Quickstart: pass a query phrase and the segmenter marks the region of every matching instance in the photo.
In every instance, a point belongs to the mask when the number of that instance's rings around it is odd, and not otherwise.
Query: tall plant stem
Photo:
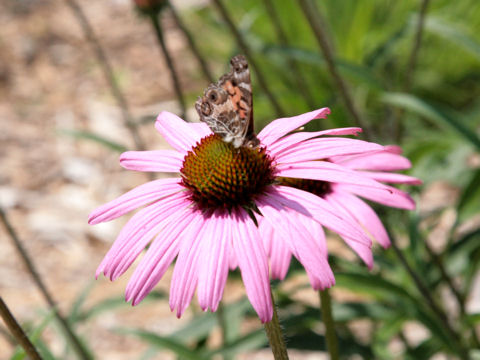
[[[227,345],[229,341],[228,327],[227,325],[226,318],[225,309],[222,302],[220,302],[217,309],[216,313],[222,336],[222,345]],[[234,357],[230,354],[224,354],[223,357],[224,360],[230,360]]]
[[[265,331],[271,347],[273,355],[275,360],[289,360],[287,350],[285,343],[280,325],[272,291],[270,291],[272,299],[273,307],[273,316],[271,321],[264,324]]]
[[[417,62],[419,51],[420,50],[423,36],[424,24],[430,0],[421,0],[421,6],[415,33],[415,37],[405,72],[405,76],[403,86],[403,92],[410,93],[413,81],[413,77],[415,70]],[[397,111],[395,119],[394,128],[395,141],[400,141],[402,137],[403,133],[403,125],[402,118],[404,113],[404,109]]]
[[[265,78],[253,56],[249,46],[247,44],[242,35],[234,23],[230,15],[221,0],[213,0],[213,2],[216,6],[223,19],[226,23],[231,32],[235,38],[237,43],[241,50],[247,57],[252,68],[255,73],[258,83],[262,90],[268,98],[278,117],[281,117],[285,115],[285,113],[275,97],[268,86]]]
[[[0,208],[0,218],[17,251],[24,263],[34,282],[37,286],[45,300],[53,312],[56,318],[67,335],[78,357],[83,360],[90,360],[92,357],[85,348],[82,343],[58,308],[56,303],[49,291],[47,289],[41,277],[35,267],[28,253],[22,244],[11,224],[4,210]]]
[[[121,111],[124,125],[129,131],[134,142],[135,146],[138,150],[145,150],[145,145],[131,114],[126,100],[114,76],[113,69],[107,56],[94,32],[92,27],[87,17],[78,3],[74,0],[66,0],[67,5],[70,7],[74,15],[78,21],[94,53],[101,68],[105,78],[110,88],[112,95],[115,99]]]
[[[3,320],[5,324],[18,343],[25,351],[29,358],[33,360],[42,360],[42,358],[20,325],[16,320],[13,315],[8,308],[4,301],[2,297],[0,297],[0,316]]]
[[[314,99],[309,90],[306,82],[301,72],[298,64],[295,60],[290,57],[287,57],[287,63],[297,84],[297,87],[304,99],[310,109],[315,108],[317,104],[315,103]],[[272,0],[264,0],[265,7],[273,25],[277,36],[278,42],[283,46],[289,46],[288,38],[283,28],[279,17]]]
[[[391,240],[391,246],[395,254],[413,281],[420,294],[426,301],[429,307],[440,321],[444,327],[456,344],[459,351],[459,356],[463,359],[468,359],[468,350],[464,346],[462,339],[452,327],[449,322],[447,317],[442,309],[437,304],[431,295],[430,291],[407,261],[401,250],[397,246],[393,237],[390,236]]]
[[[420,50],[423,34],[425,19],[427,13],[428,7],[430,0],[422,0],[420,11],[415,34],[415,38],[414,43],[412,49],[410,53],[408,64],[406,70],[404,84],[403,88],[404,92],[410,92],[412,84],[413,74],[414,74],[417,62],[419,50]]]
[[[424,245],[429,255],[439,270],[442,278],[448,286],[453,294],[459,306],[460,315],[464,320],[467,316],[465,305],[465,296],[458,290],[453,281],[453,280],[448,273],[440,256],[437,255],[427,242],[425,242]],[[475,329],[472,326],[472,340],[475,347],[480,348],[480,342],[476,335]]]
[[[172,59],[169,52],[165,42],[163,31],[159,20],[159,16],[157,12],[152,11],[148,13],[148,15],[155,32],[157,40],[160,46],[162,54],[169,70],[170,75],[174,90],[181,109],[181,117],[186,120],[186,104],[183,92],[182,92],[179,79]]]
[[[365,138],[369,139],[371,134],[368,125],[361,116],[353,101],[348,85],[338,71],[334,59],[335,57],[329,43],[328,37],[322,25],[324,23],[322,15],[312,0],[299,0],[300,6],[310,26],[324,57],[330,74],[343,100],[348,111],[352,117],[356,126],[363,127]]]
[[[193,36],[190,31],[186,27],[178,13],[173,4],[169,0],[168,4],[174,20],[177,26],[181,31],[184,35],[191,50],[198,62],[203,73],[205,78],[211,83],[216,82],[208,66],[207,62],[203,56],[198,48],[195,40]]]
[[[339,360],[338,342],[335,330],[335,326],[333,318],[331,302],[331,297],[329,292],[329,288],[324,290],[320,290],[319,294],[321,306],[321,310],[323,322],[325,326],[326,332],[326,343],[328,352],[331,360]]]

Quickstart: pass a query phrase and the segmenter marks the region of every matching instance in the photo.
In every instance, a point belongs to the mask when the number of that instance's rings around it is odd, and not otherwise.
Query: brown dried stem
[[[114,77],[113,69],[107,56],[94,32],[92,27],[88,19],[76,0],[66,0],[67,5],[70,7],[75,17],[78,21],[96,57],[113,96],[116,100],[118,105],[121,110],[124,126],[129,130],[135,145],[138,150],[145,150],[145,145],[138,131],[138,129],[131,115],[127,102]]]
[[[205,77],[211,83],[216,82],[207,64],[207,62],[199,50],[197,46],[196,42],[191,33],[186,27],[174,6],[171,2],[168,2],[169,7],[175,22],[177,26],[182,32],[187,40],[190,49],[196,58]]]
[[[15,231],[10,223],[4,210],[0,208],[0,218],[6,229],[17,251],[24,263],[34,282],[37,286],[45,300],[54,314],[56,318],[67,335],[72,344],[75,351],[80,359],[85,360],[89,360],[93,358],[88,352],[65,318],[59,310],[55,301],[50,293],[47,289],[41,277],[35,267],[27,251],[23,246]]]
[[[268,87],[267,82],[262,73],[258,65],[252,55],[250,48],[247,44],[242,35],[234,23],[228,12],[226,8],[223,4],[221,0],[213,0],[213,2],[216,6],[223,19],[226,23],[231,32],[234,36],[238,45],[247,58],[251,67],[255,73],[258,83],[262,90],[268,98],[278,117],[282,117],[285,113],[278,102],[273,94]]]
[[[338,71],[334,59],[335,57],[329,43],[328,37],[322,25],[323,19],[320,12],[313,1],[309,0],[299,0],[300,6],[312,30],[325,59],[329,72],[335,84],[339,91],[348,111],[351,115],[356,126],[363,127],[365,138],[369,139],[370,135],[370,131],[368,125],[361,116],[353,101],[348,85]]]
[[[0,297],[0,315],[7,327],[18,343],[25,351],[29,358],[33,360],[42,360],[42,358],[20,325],[16,320],[13,315],[8,308],[4,301],[2,297]]]
[[[409,58],[405,73],[403,88],[403,92],[408,93],[411,91],[412,84],[413,82],[413,78],[422,41],[425,18],[427,13],[429,2],[431,0],[422,0],[421,6],[416,29],[415,38]],[[397,142],[402,138],[403,132],[403,124],[402,119],[405,111],[402,109],[397,112],[394,121],[394,137]]]
[[[162,52],[162,54],[169,70],[171,80],[174,86],[174,90],[181,109],[181,117],[186,120],[186,104],[184,95],[181,88],[179,78],[173,62],[172,58],[166,45],[161,24],[157,12],[152,11],[148,13],[148,14]]]

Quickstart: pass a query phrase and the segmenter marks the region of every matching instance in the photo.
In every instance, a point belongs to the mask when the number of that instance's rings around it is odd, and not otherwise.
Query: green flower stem
[[[283,336],[278,317],[274,300],[273,293],[271,292],[272,301],[273,305],[273,316],[271,321],[264,324],[266,334],[269,341],[272,352],[275,360],[289,360],[287,350]]]
[[[327,349],[331,360],[339,360],[338,343],[335,331],[335,326],[332,314],[331,297],[329,293],[329,289],[324,290],[319,292],[320,301],[321,305],[321,311],[323,320],[326,330],[326,334],[325,334]]]
[[[229,341],[228,330],[225,315],[226,317],[225,310],[225,309],[222,302],[220,302],[216,312],[217,317],[219,325],[221,330],[222,336],[222,345],[227,345]],[[224,354],[223,357],[224,360],[231,360],[233,359],[233,355],[229,354]]]

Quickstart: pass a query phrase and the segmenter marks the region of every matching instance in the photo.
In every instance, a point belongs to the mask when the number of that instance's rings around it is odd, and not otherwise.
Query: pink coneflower
[[[322,191],[330,192],[334,187],[340,194],[347,194],[357,189],[388,204],[411,208],[414,204],[405,193],[376,181],[374,176],[367,176],[351,167],[340,165],[342,156],[357,154],[374,154],[383,152],[385,148],[377,144],[347,138],[321,137],[327,135],[352,135],[362,130],[358,128],[346,128],[315,132],[292,132],[312,120],[326,117],[330,109],[325,108],[301,115],[273,121],[258,134],[259,147],[237,147],[223,141],[203,123],[187,123],[172,113],[163,112],[157,117],[156,128],[175,150],[128,152],[121,155],[120,164],[129,170],[181,173],[180,177],[155,180],[140,186],[95,210],[89,217],[89,223],[94,224],[111,220],[144,205],[148,205],[133,216],[125,226],[97,270],[97,276],[102,272],[113,281],[124,273],[149,243],[150,245],[127,285],[126,300],[136,305],[153,289],[176,257],[176,262],[171,283],[170,306],[180,316],[189,304],[196,289],[201,309],[215,311],[222,296],[229,269],[240,268],[247,295],[262,322],[269,322],[272,317],[272,302],[270,294],[268,254],[273,277],[285,272],[292,253],[305,268],[314,289],[324,289],[334,285],[334,277],[327,261],[327,254],[322,225],[339,234],[367,263],[371,264],[371,240],[359,223],[371,228],[324,198]],[[320,159],[340,159],[333,161],[317,161]]]
[[[387,193],[384,188],[359,186],[345,181],[340,182],[293,178],[279,178],[279,183],[307,191],[320,197],[326,201],[336,214],[348,219],[363,229],[384,248],[389,248],[390,242],[386,230],[374,210],[357,196],[392,207],[411,210],[415,208],[415,204],[408,194],[389,186],[385,187],[391,191]],[[411,168],[410,160],[400,155],[402,150],[396,146],[386,146],[383,150],[379,151],[343,155],[325,156],[324,160],[353,170],[358,174],[382,182],[417,185],[422,183],[419,179],[406,175],[391,172]],[[286,244],[287,240],[297,236],[296,231],[291,225],[278,232],[280,224],[270,221],[266,217],[260,220],[260,230],[271,264],[271,274],[273,278],[282,280],[286,276],[289,266],[292,253]],[[296,214],[296,220],[304,223],[311,233],[316,233],[315,239],[320,242],[322,249],[326,254],[326,241],[322,226],[315,220]],[[372,252],[367,250],[364,243],[344,237],[347,243],[371,269],[373,265],[373,259]],[[278,162],[288,161],[293,153],[278,152],[276,158]],[[303,140],[302,148],[308,149],[310,145],[320,139]],[[325,145],[329,141],[335,141],[335,138],[323,139]],[[278,241],[280,237],[284,241]],[[296,146],[297,151],[300,146]]]

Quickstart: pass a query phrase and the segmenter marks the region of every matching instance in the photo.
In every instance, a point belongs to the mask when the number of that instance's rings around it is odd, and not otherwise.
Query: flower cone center
[[[276,180],[282,185],[293,187],[302,190],[307,191],[316,195],[320,197],[323,197],[331,192],[331,184],[328,182],[317,180],[306,179],[292,178],[280,177]]]
[[[230,209],[238,206],[249,207],[253,202],[256,196],[262,193],[268,185],[274,181],[272,159],[266,153],[265,148],[255,148],[245,147],[235,148],[232,144],[224,142],[218,135],[213,134],[204,138],[185,156],[181,172],[183,180],[183,185],[191,191],[191,199],[202,208],[225,208]]]

